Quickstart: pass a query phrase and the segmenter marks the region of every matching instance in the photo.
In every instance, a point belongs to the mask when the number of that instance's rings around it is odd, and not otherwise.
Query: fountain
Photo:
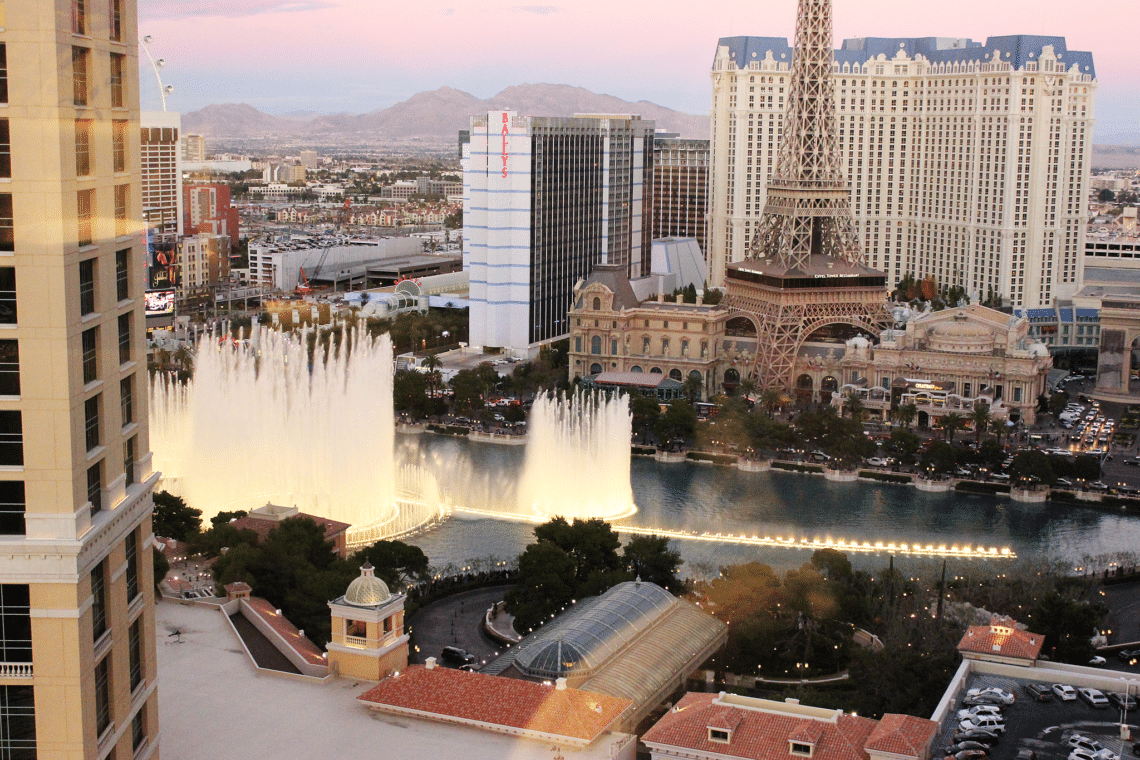
[[[342,331],[332,347],[317,348],[310,363],[307,332],[291,335],[259,327],[245,343],[208,334],[199,341],[194,379],[183,386],[160,374],[152,380],[150,402],[151,440],[156,467],[164,473],[163,486],[182,496],[209,518],[220,511],[247,510],[269,503],[299,507],[301,511],[351,524],[347,542],[351,545],[402,535],[443,516],[431,474],[402,469],[398,478],[394,460],[394,417],[392,405],[392,349],[388,336],[373,340],[362,329]]]
[[[632,421],[627,397],[576,394],[567,398],[540,396],[531,408],[524,468],[518,491],[518,508],[524,515],[545,519],[557,516],[614,520],[636,513],[630,479]]]

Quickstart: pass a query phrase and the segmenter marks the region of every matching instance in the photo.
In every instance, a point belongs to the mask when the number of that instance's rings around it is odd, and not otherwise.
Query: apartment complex
[[[851,188],[851,206],[869,267],[885,272],[892,283],[909,273],[964,287],[981,298],[1000,294],[1008,305],[1034,307],[1074,295],[1079,279],[1097,82],[1091,53],[1068,50],[1063,37],[1021,36],[990,37],[985,44],[958,38],[847,39],[834,54],[833,73],[839,149]],[[711,285],[724,285],[726,264],[744,259],[761,221],[769,179],[776,164],[789,89],[792,49],[785,38],[732,37],[720,39],[712,67],[712,167],[708,249]]]
[[[706,233],[706,221],[708,198],[708,180],[710,157],[710,144],[709,140],[683,139],[675,135],[658,133],[654,140],[652,215],[652,236],[654,240],[671,237],[695,238],[703,250],[707,250]]]
[[[181,146],[179,135],[181,122],[179,113],[163,111],[149,111],[140,113],[141,139],[140,149],[141,157],[142,216],[147,225],[155,231],[158,240],[174,241],[183,234],[182,197]]]
[[[633,115],[576,115],[572,117],[524,117],[506,109],[472,117],[469,143],[463,146],[464,186],[464,265],[470,276],[470,344],[530,352],[541,344],[562,338],[568,333],[567,312],[572,302],[574,285],[598,263],[620,264],[633,279],[649,272],[651,257],[650,227],[644,222],[651,208],[654,123]]]
[[[231,203],[229,185],[222,183],[196,183],[185,185],[182,191],[183,205],[183,228],[186,234],[205,233],[228,236],[232,247],[236,250],[240,243],[238,210]]]
[[[142,234],[136,24],[134,0],[47,1],[6,4],[0,39],[0,137],[0,274],[3,328],[0,403],[0,526],[0,757],[144,759],[159,756],[151,523],[152,493],[158,475],[151,470],[147,422],[143,297],[144,238]]]

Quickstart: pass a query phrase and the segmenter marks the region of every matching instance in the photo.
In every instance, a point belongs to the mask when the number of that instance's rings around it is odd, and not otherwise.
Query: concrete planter
[[[664,463],[680,463],[686,461],[686,454],[683,452],[667,452],[658,450],[655,454],[654,457],[656,461]]]
[[[824,468],[824,478],[833,482],[855,482],[858,478],[858,470],[835,470]]]
[[[930,480],[919,478],[915,478],[915,486],[918,490],[928,492],[946,492],[952,490],[952,482],[949,480]]]
[[[738,470],[746,472],[766,472],[771,470],[771,460],[757,460],[739,459],[736,466]]]
[[[422,434],[425,432],[425,428],[421,425],[409,423],[397,423],[396,430],[398,433],[407,434]]]
[[[525,445],[527,440],[527,436],[504,435],[489,433],[472,432],[468,434],[468,439],[470,440],[503,445],[518,446]]]
[[[1086,491],[1079,491],[1075,493],[1078,500],[1093,502],[1098,502],[1102,501],[1102,495],[1100,492]]]
[[[1024,489],[1011,488],[1010,492],[1010,496],[1013,501],[1028,503],[1043,503],[1046,501],[1047,491],[1040,491]]]

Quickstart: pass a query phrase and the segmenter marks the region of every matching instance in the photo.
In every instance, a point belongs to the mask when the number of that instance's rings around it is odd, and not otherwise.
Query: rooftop
[[[959,643],[958,648],[964,655],[968,653],[1034,661],[1039,655],[1043,642],[1042,635],[1018,629],[1015,621],[1009,618],[995,616],[989,625],[979,626],[970,626]]]

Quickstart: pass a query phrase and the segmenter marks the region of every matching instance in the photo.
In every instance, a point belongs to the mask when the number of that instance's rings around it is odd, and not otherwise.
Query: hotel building
[[[908,274],[935,277],[941,285],[959,285],[983,299],[999,294],[1007,305],[1035,307],[1073,296],[1079,282],[1097,81],[1091,53],[1068,50],[1063,37],[1021,36],[990,37],[985,44],[957,38],[851,38],[835,53],[833,73],[839,148],[851,188],[851,206],[869,267],[885,272],[891,284]],[[707,249],[711,286],[724,286],[726,264],[744,259],[763,214],[767,183],[776,164],[789,89],[792,49],[785,38],[732,37],[720,39],[712,67],[710,212]]]
[[[684,139],[674,135],[658,133],[654,140],[652,239],[657,240],[665,238],[692,238],[697,240],[702,250],[706,250],[706,224],[708,197],[708,180],[710,157],[710,145],[709,140]]]
[[[651,241],[646,216],[651,209],[654,123],[631,115],[577,115],[573,117],[522,117],[512,111],[496,111],[471,118],[470,142],[463,146],[464,184],[464,267],[470,275],[470,345],[506,349],[526,353],[568,334],[567,316],[576,282],[588,276],[593,264],[621,264],[632,279],[650,271]]]
[[[18,758],[148,758],[159,756],[151,518],[152,493],[158,474],[151,471],[147,421],[143,296],[144,239],[142,235],[136,13],[134,0],[48,0],[0,5],[0,218],[0,351],[0,421],[0,756]]]

